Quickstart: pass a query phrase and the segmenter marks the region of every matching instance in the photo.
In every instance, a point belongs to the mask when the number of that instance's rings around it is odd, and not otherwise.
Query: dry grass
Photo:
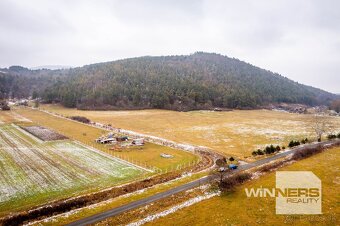
[[[252,151],[258,148],[262,148],[268,144],[286,145],[291,139],[300,139],[315,136],[311,127],[312,116],[265,110],[261,110],[222,112],[201,111],[183,112],[179,112],[163,110],[146,110],[124,111],[82,111],[64,108],[59,105],[43,105],[41,108],[67,116],[82,115],[94,121],[107,124],[111,124],[115,127],[128,129],[169,139],[178,142],[206,146],[226,155],[233,155],[243,159],[250,156]],[[332,117],[336,127],[340,129],[340,118]]]
[[[16,112],[12,111],[0,111],[0,124],[3,124],[15,122],[26,122],[29,121],[25,118],[17,114]]]
[[[315,218],[306,215],[293,216],[275,215],[275,198],[247,198],[244,189],[254,187],[275,187],[275,172],[270,173],[256,180],[247,183],[237,188],[234,192],[228,193],[220,197],[215,197],[177,212],[145,225],[174,225],[178,226],[183,225],[274,225],[339,225],[339,200],[340,180],[339,174],[340,172],[340,160],[339,156],[340,148],[334,148],[324,152],[284,167],[279,170],[289,171],[302,170],[307,171],[311,171],[317,175],[322,181],[322,191],[323,195],[322,209],[323,215],[319,215]]]

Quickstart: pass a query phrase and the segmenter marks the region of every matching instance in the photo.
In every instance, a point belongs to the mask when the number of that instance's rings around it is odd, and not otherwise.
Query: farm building
[[[132,141],[132,145],[133,144],[137,146],[141,146],[144,145],[144,139],[140,138],[139,139],[135,139]]]
[[[113,143],[117,142],[116,138],[106,138],[104,139],[103,139],[99,142],[102,144]]]
[[[128,139],[128,137],[127,136],[123,136],[121,137],[116,137],[116,141],[121,142],[123,141],[127,141]]]

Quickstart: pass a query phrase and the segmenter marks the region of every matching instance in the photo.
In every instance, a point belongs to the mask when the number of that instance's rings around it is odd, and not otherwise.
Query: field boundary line
[[[12,126],[24,134],[31,138],[35,141],[39,143],[40,144],[44,143],[45,142],[32,134],[26,131],[19,126],[18,126],[13,123],[10,125]]]

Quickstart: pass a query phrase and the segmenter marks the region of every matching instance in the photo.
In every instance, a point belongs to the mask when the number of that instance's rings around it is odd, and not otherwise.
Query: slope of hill
[[[17,80],[10,90],[11,95],[28,95],[41,96],[46,102],[59,101],[65,106],[86,109],[118,109],[161,108],[178,110],[209,109],[214,107],[229,108],[254,108],[271,103],[300,103],[310,105],[327,104],[337,96],[322,90],[300,84],[279,75],[233,58],[211,53],[198,52],[192,55],[180,56],[140,57],[89,65],[81,67],[61,70],[29,70],[21,68],[9,68],[8,72]],[[16,84],[22,84],[18,88]]]

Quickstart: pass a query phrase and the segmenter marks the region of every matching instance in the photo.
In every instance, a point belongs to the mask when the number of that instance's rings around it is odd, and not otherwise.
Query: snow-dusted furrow
[[[15,125],[0,125],[0,206],[7,202],[13,201],[19,198],[23,198],[45,193],[58,191],[62,191],[78,187],[90,188],[94,186],[112,185],[127,178],[133,177],[141,173],[142,169],[133,166],[107,157],[74,142],[70,140],[49,142],[38,142],[30,136],[25,133]]]
[[[24,163],[25,168],[29,166],[30,173],[34,174],[32,178],[37,179],[37,181],[33,181],[33,183],[37,183],[43,187],[47,184],[51,184],[56,182],[56,176],[58,176],[54,173],[60,171],[55,167],[49,164],[46,159],[44,159],[42,154],[37,150],[42,150],[37,147],[33,146],[31,142],[26,139],[15,132],[17,130],[12,130],[10,134],[11,138],[11,142],[15,143],[16,147],[23,148],[30,147],[21,152],[16,149],[17,153],[21,155],[25,161]],[[48,171],[45,170],[48,169]]]
[[[29,185],[33,186],[35,184],[39,185],[38,188],[41,191],[50,183],[48,175],[44,173],[44,172],[40,164],[40,160],[37,156],[32,153],[31,148],[28,149],[28,151],[20,151],[17,147],[21,148],[26,147],[18,140],[17,140],[13,134],[11,134],[10,130],[5,131],[7,132],[2,133],[4,139],[8,146],[13,148],[7,152],[18,166],[24,171],[28,179],[25,182],[24,186],[29,184]]]

